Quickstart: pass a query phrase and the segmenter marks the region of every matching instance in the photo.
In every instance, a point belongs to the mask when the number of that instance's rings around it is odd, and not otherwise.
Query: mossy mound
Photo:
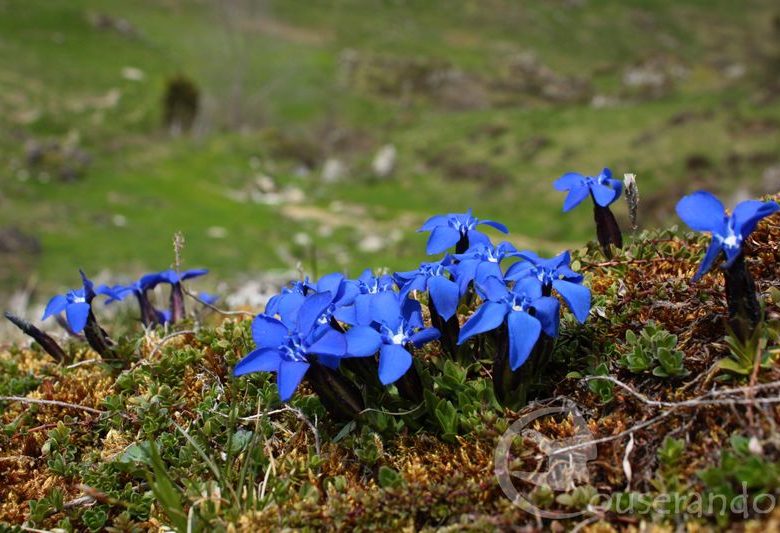
[[[499,437],[522,414],[497,407],[477,384],[489,381],[489,366],[449,362],[436,391],[453,409],[455,433],[431,426],[416,427],[400,414],[377,412],[362,423],[336,424],[329,420],[318,399],[304,386],[287,406],[279,403],[272,376],[261,373],[235,380],[229,370],[253,347],[247,319],[217,318],[172,337],[159,330],[123,339],[121,353],[133,354],[125,361],[99,361],[91,351],[77,351],[73,365],[54,364],[40,349],[11,347],[0,354],[0,396],[18,398],[0,402],[0,531],[24,525],[40,529],[135,531],[169,527],[199,530],[354,529],[405,530],[561,530],[576,527],[589,531],[646,530],[671,531],[683,523],[693,532],[714,529],[774,530],[780,522],[780,511],[696,512],[640,506],[664,497],[686,501],[718,495],[733,499],[743,487],[752,500],[777,496],[780,489],[780,446],[776,426],[780,423],[778,321],[780,317],[780,215],[764,220],[746,243],[748,263],[764,302],[765,325],[754,344],[763,359],[742,373],[720,361],[738,358],[741,347],[727,344],[722,274],[714,272],[693,286],[690,281],[706,244],[704,239],[672,230],[636,235],[624,250],[606,262],[592,246],[574,254],[575,266],[583,272],[594,296],[594,308],[585,326],[565,318],[548,377],[537,395],[537,406],[565,396],[578,404],[597,442],[598,457],[588,463],[589,484],[563,494],[529,488],[527,497],[543,510],[584,511],[580,517],[550,522],[523,511],[504,495],[494,475],[494,453]],[[658,375],[650,353],[646,368],[626,364],[628,354],[642,343],[640,332],[650,324],[676,337],[673,350],[683,354],[678,375]],[[573,425],[565,418],[537,424],[535,429],[551,437],[570,437]],[[542,466],[536,449],[526,443],[513,449],[524,470]],[[442,355],[434,343],[419,356],[426,366],[443,369]],[[589,494],[615,494],[611,506],[588,507]],[[613,504],[634,502],[633,512],[618,512]]]

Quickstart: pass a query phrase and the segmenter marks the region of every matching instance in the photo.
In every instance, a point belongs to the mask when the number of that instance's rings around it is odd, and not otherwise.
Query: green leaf
[[[723,370],[730,371],[742,375],[747,375],[751,373],[751,369],[743,366],[734,360],[729,358],[723,358],[717,362],[717,367]]]
[[[403,477],[395,470],[386,466],[383,466],[379,468],[378,477],[379,485],[384,488],[391,488],[403,486]]]

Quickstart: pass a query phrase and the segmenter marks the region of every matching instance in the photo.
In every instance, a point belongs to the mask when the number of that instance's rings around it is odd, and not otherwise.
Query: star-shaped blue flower
[[[254,319],[252,326],[252,335],[257,348],[242,359],[235,367],[234,374],[238,376],[257,371],[276,372],[280,400],[285,401],[289,400],[309,369],[312,357],[330,368],[336,368],[340,359],[347,354],[347,341],[344,334],[338,332],[328,325],[319,324],[320,318],[334,297],[329,292],[308,295],[295,317],[287,316],[281,320],[265,314],[259,315]]]
[[[525,278],[518,281],[511,289],[500,278],[490,277],[476,287],[485,301],[461,329],[458,344],[462,344],[472,336],[494,330],[506,322],[509,338],[509,359],[511,368],[514,372],[526,362],[543,330],[549,337],[557,337],[559,321],[559,304],[556,298],[542,295],[542,284],[535,278]]]
[[[450,273],[449,269],[452,263],[448,255],[441,261],[426,263],[422,263],[418,269],[413,271],[395,273],[394,276],[400,288],[400,298],[405,298],[412,291],[428,292],[429,296],[433,303],[437,313],[447,321],[455,314],[462,294],[458,284],[450,278]]]
[[[726,213],[723,205],[711,192],[699,191],[682,198],[676,206],[677,215],[694,231],[711,232],[712,239],[704,258],[692,281],[697,281],[710,270],[722,251],[725,256],[724,268],[729,268],[741,254],[743,242],[755,228],[761,219],[780,211],[780,205],[773,201],[764,202],[755,200],[740,201],[729,217]]]
[[[316,288],[310,281],[307,276],[304,280],[291,282],[288,286],[282,288],[280,293],[269,299],[265,309],[265,314],[271,316],[295,316],[306,295],[316,291]]]
[[[516,263],[509,267],[504,277],[507,281],[515,281],[531,277],[536,278],[542,285],[542,294],[549,297],[553,288],[562,297],[579,322],[584,323],[590,311],[591,297],[590,290],[582,285],[583,276],[570,268],[571,254],[566,251],[550,259],[544,259],[531,251],[523,251],[516,254],[526,261]]]
[[[608,168],[604,168],[598,177],[587,176],[577,173],[566,173],[553,183],[557,191],[569,191],[562,210],[567,213],[591,195],[595,203],[600,206],[606,207],[618,199],[622,192],[622,182],[612,178],[612,171]]]
[[[93,282],[87,278],[83,271],[80,271],[83,283],[82,288],[69,291],[64,294],[54,296],[48,303],[43,313],[42,320],[45,320],[53,315],[65,312],[68,325],[74,333],[79,333],[83,331],[86,325],[91,309],[91,303],[96,295]],[[102,291],[106,287],[101,287]]]
[[[353,326],[358,325],[366,326],[370,324],[370,308],[371,302],[376,295],[388,291],[393,291],[395,287],[395,283],[390,275],[374,276],[371,269],[367,269],[355,280],[346,280],[346,282],[354,287],[352,293],[357,292],[351,304],[346,304],[342,305],[334,312],[334,316],[340,321]]]
[[[161,283],[167,283],[173,286],[179,285],[184,281],[193,278],[202,276],[208,273],[208,269],[194,269],[181,272],[171,269],[155,273],[148,274],[142,277],[138,283],[142,286],[152,290],[157,285]]]
[[[469,283],[476,280],[478,282],[492,276],[502,278],[501,263],[505,258],[517,256],[517,249],[510,242],[502,242],[496,246],[481,243],[471,246],[464,254],[456,254],[452,256],[459,261],[452,268],[460,288],[461,294],[465,293]]]
[[[508,233],[507,227],[501,223],[489,220],[481,220],[472,216],[472,212],[470,208],[465,214],[454,214],[436,215],[428,219],[417,232],[431,231],[431,235],[428,240],[426,250],[429,255],[441,253],[454,246],[463,247],[456,252],[466,251],[471,246],[478,243],[486,244],[490,242],[487,236],[475,228],[479,225],[488,225],[504,233]]]
[[[419,347],[438,338],[440,334],[437,329],[425,327],[419,302],[406,298],[401,298],[397,292],[380,292],[371,302],[372,331],[368,328],[361,328],[360,333],[355,335],[355,339],[372,346],[379,342],[379,364],[378,373],[381,383],[387,385],[395,382],[407,372],[412,364],[412,356],[406,348],[407,343]],[[354,327],[348,334],[356,330]]]

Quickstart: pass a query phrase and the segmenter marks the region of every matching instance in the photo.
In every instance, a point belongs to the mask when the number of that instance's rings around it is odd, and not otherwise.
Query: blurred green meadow
[[[425,236],[414,231],[430,214],[474,208],[476,215],[506,222],[516,243],[549,254],[594,238],[592,214],[586,206],[562,215],[563,195],[552,189],[551,182],[567,170],[593,174],[608,165],[616,174],[637,173],[641,196],[641,226],[674,225],[673,205],[682,193],[703,187],[732,199],[780,190],[780,6],[772,0],[648,1],[560,0],[542,2],[397,0],[280,1],[76,0],[0,0],[0,294],[31,284],[46,290],[77,283],[79,267],[92,274],[107,270],[119,276],[166,268],[173,262],[172,235],[179,231],[185,236],[184,265],[213,269],[213,280],[236,280],[269,270],[292,271],[298,264],[313,275],[336,269],[355,276],[366,267],[408,270],[424,259]],[[164,123],[164,94],[176,77],[189,79],[198,93],[198,109],[192,129],[180,132]],[[622,202],[617,211],[625,230],[629,229]],[[375,159],[383,151],[385,168]]]

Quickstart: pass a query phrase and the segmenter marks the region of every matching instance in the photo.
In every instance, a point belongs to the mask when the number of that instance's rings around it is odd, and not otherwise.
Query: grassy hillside
[[[76,268],[131,274],[165,267],[172,260],[171,235],[183,231],[187,265],[211,267],[223,279],[267,269],[290,269],[300,260],[308,270],[343,270],[354,276],[358,265],[401,267],[420,260],[423,236],[407,236],[429,214],[474,207],[478,215],[507,221],[518,244],[550,252],[592,236],[589,210],[560,215],[561,196],[549,183],[566,170],[596,173],[604,166],[639,175],[645,226],[670,220],[672,202],[683,192],[701,185],[722,193],[777,191],[780,102],[777,97],[780,12],[772,1],[654,2],[560,1],[539,3],[394,1],[268,2],[144,1],[133,2],[0,0],[0,229],[13,228],[30,239],[29,246],[0,248],[0,282],[6,290],[35,277],[46,289],[75,283]],[[193,80],[201,95],[200,112],[192,133],[173,137],[162,124],[162,101],[167,81],[181,73]],[[397,165],[391,177],[375,178],[370,163],[379,148],[390,143],[397,149]],[[324,182],[321,174],[328,159],[338,159],[347,169],[340,181]]]

